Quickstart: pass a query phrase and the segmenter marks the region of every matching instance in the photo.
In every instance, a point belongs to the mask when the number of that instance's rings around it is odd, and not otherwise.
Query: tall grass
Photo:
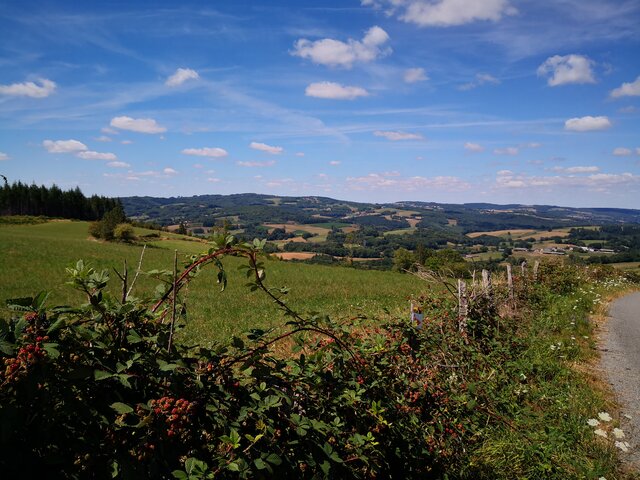
[[[121,270],[126,259],[131,278],[138,264],[142,247],[138,245],[98,242],[89,237],[87,222],[56,221],[37,225],[13,225],[0,227],[0,267],[2,274],[0,281],[0,301],[15,297],[31,295],[41,290],[51,291],[50,304],[76,303],[79,295],[64,284],[66,277],[65,269],[81,258],[97,269],[109,269],[111,273],[110,289],[117,293],[121,287],[113,269]],[[362,315],[375,316],[382,319],[390,315],[408,314],[408,298],[426,288],[413,277],[393,272],[365,271],[347,268],[297,264],[266,260],[267,283],[275,287],[288,286],[291,290],[287,300],[294,309],[303,312],[315,311],[346,319]],[[283,316],[266,297],[245,287],[246,279],[237,269],[242,259],[228,258],[223,261],[229,276],[228,288],[222,294],[216,282],[215,272],[206,270],[188,286],[186,294],[188,316],[185,341],[204,343],[223,339],[251,328],[262,328],[284,324]],[[144,256],[143,270],[172,269],[174,250],[179,250],[179,259],[208,249],[206,244],[172,235],[170,239],[150,242]],[[142,298],[151,294],[158,281],[141,275],[132,294]]]

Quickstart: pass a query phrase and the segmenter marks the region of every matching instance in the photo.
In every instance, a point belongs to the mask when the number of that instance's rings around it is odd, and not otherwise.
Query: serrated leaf
[[[15,347],[12,343],[2,339],[0,339],[0,352],[8,356],[13,356],[15,351]]]
[[[94,379],[97,380],[102,380],[113,377],[115,375],[111,373],[106,371],[100,370],[95,370],[94,373]]]
[[[116,402],[112,404],[111,405],[112,410],[113,409],[120,414],[125,414],[134,412],[134,409],[128,405],[124,403],[120,402]]]
[[[274,453],[272,453],[268,455],[265,460],[270,463],[274,465],[280,465],[282,462],[281,458],[277,455]]]
[[[57,349],[58,345],[57,343],[45,343],[42,345],[47,354],[51,359],[55,359],[59,357],[60,353]]]
[[[63,319],[59,319],[51,325],[47,331],[47,335],[51,335],[66,326],[66,321]]]

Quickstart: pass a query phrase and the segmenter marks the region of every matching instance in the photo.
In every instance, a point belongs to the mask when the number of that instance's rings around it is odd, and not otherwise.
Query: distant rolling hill
[[[578,208],[544,205],[522,205],[518,204],[500,205],[487,203],[443,204],[431,202],[406,201],[380,204],[352,202],[317,196],[289,197],[245,193],[229,195],[204,195],[188,197],[125,197],[121,199],[127,215],[133,218],[165,225],[177,224],[182,221],[211,226],[226,220],[239,227],[267,223],[288,223],[311,224],[338,222],[359,225],[372,225],[383,228],[394,229],[410,226],[418,228],[455,229],[461,233],[516,228],[540,229],[592,225],[631,223],[640,223],[640,210],[612,208]]]

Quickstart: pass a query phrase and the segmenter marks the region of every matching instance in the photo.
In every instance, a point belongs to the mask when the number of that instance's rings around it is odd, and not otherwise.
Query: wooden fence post
[[[512,304],[513,304],[514,298],[514,288],[513,283],[512,268],[510,264],[507,264],[506,269],[507,267],[507,279],[509,294],[509,299]]]
[[[483,269],[482,272],[482,284],[483,294],[488,297],[491,297],[492,294],[491,289],[492,291],[491,277],[490,272],[487,270]]]
[[[526,274],[527,261],[523,261],[521,264],[521,273],[523,278],[525,278]]]
[[[534,282],[535,281],[537,281],[538,277],[538,271],[540,263],[537,259],[534,264],[533,275]]]
[[[467,320],[468,310],[468,301],[466,289],[466,284],[464,280],[458,279],[458,303],[459,307],[458,311],[459,315],[459,329],[462,333],[466,333]]]

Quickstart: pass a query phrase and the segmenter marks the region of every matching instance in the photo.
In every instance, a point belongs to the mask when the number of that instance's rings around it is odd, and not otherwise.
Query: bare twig
[[[176,317],[176,310],[177,288],[177,278],[178,274],[177,271],[178,257],[178,253],[177,248],[174,252],[174,264],[173,277],[172,300],[172,312],[170,328],[168,344],[168,351],[172,350],[171,349],[172,343]]]
[[[142,262],[146,247],[146,243],[143,247],[140,257],[136,273],[132,282],[127,292],[126,293],[125,302],[127,297],[128,298],[132,291],[141,270]]]

